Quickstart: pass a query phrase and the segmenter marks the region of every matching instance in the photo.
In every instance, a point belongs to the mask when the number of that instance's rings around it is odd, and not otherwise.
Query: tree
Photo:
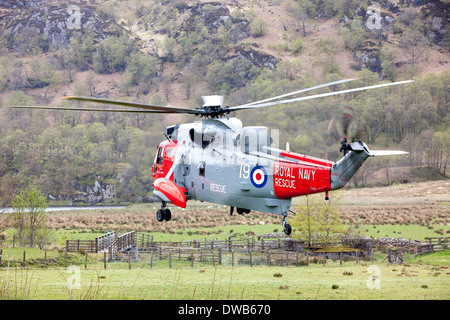
[[[293,228],[298,230],[294,232],[293,237],[307,240],[308,246],[311,246],[314,235],[319,232],[320,226],[318,218],[320,211],[320,203],[318,197],[305,196],[305,201],[302,201],[296,208],[297,215],[294,218],[291,224]]]
[[[259,18],[250,24],[250,26],[252,35],[254,38],[261,37],[265,35],[267,31],[267,26],[266,22],[262,19]]]
[[[323,244],[327,244],[331,240],[338,235],[344,234],[345,230],[343,226],[339,211],[338,202],[339,198],[330,197],[330,200],[324,201],[321,199],[322,195],[316,195],[314,196],[305,196],[303,201],[296,207],[296,214],[291,223],[295,231],[294,232],[293,237],[306,240],[309,246],[311,246],[313,240],[320,240]]]
[[[45,229],[45,222],[47,218],[47,214],[46,210],[48,206],[45,196],[33,186],[30,185],[19,192],[12,202],[13,211],[10,214],[11,222],[16,229],[19,237],[19,245],[22,245],[24,231],[29,230],[29,246],[32,247],[35,243],[35,236],[39,229]]]
[[[382,72],[387,78],[388,79],[392,81],[394,80],[395,72],[395,62],[396,56],[394,51],[389,49],[383,48],[380,53]]]
[[[73,53],[74,62],[80,71],[86,71],[92,63],[94,50],[95,50],[94,43],[93,39],[88,35],[82,41],[80,37],[71,37],[70,42],[69,48]]]
[[[0,176],[2,179],[0,185],[0,233],[4,230],[9,227],[9,218],[6,208],[10,205],[11,201],[11,195],[13,194],[16,187],[16,183],[13,178],[9,175],[5,175],[7,167],[6,164],[6,156],[4,159],[2,154],[0,157]]]
[[[344,235],[345,231],[339,209],[339,197],[336,197],[334,193],[333,196],[329,196],[329,200],[322,205],[322,209],[320,213],[320,220],[321,230],[323,234],[322,239],[326,245],[331,239],[332,241],[333,236],[340,235]]]
[[[346,48],[352,51],[354,51],[363,45],[365,40],[368,38],[368,33],[365,28],[363,21],[359,18],[355,18],[345,24],[341,31],[341,35],[343,36],[345,45]]]
[[[317,15],[316,6],[311,0],[299,0],[295,6],[293,8],[289,6],[288,7],[289,14],[294,18],[299,25],[301,24],[302,29],[304,38],[306,35],[306,27],[305,23],[307,19],[312,18]]]
[[[410,63],[414,66],[417,62],[419,58],[423,55],[426,49],[427,43],[425,38],[420,31],[413,27],[413,28],[407,30],[403,33],[400,44],[402,48],[410,57]]]

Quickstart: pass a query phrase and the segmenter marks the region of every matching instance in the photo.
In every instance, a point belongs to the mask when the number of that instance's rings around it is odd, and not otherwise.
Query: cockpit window
[[[163,163],[163,147],[159,147],[157,152],[156,163],[157,164],[162,165]]]

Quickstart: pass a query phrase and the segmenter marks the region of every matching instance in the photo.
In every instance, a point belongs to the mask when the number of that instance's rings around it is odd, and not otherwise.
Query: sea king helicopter
[[[170,221],[171,212],[167,204],[185,208],[188,200],[196,200],[229,206],[231,216],[236,208],[238,214],[248,213],[252,210],[280,215],[285,234],[290,235],[293,230],[286,220],[290,211],[291,201],[293,197],[325,192],[325,199],[328,200],[328,192],[342,188],[368,158],[373,156],[407,154],[403,151],[379,150],[370,150],[364,142],[359,139],[348,139],[347,132],[351,118],[348,113],[343,117],[344,135],[340,137],[340,151],[344,153],[342,158],[335,162],[285,150],[275,147],[268,128],[261,126],[250,126],[244,127],[238,118],[231,117],[230,113],[240,110],[250,110],[290,103],[413,82],[412,80],[394,82],[286,99],[295,95],[356,80],[357,79],[344,79],[323,84],[271,98],[236,106],[223,106],[223,96],[203,96],[204,105],[196,109],[154,105],[88,97],[63,97],[64,99],[120,106],[133,107],[133,109],[119,109],[31,106],[10,106],[14,108],[116,112],[132,112],[166,114],[174,113],[200,116],[200,120],[193,123],[178,124],[167,127],[165,135],[166,139],[157,146],[156,156],[152,167],[154,194],[161,202],[161,209],[157,210],[156,215],[158,221]],[[330,132],[334,125],[335,118],[329,124]]]

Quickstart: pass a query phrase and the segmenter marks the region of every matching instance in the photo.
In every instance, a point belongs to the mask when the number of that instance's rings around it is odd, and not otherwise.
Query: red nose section
[[[186,198],[184,194],[186,188],[181,188],[177,185],[176,185],[174,181],[168,179],[160,178],[155,180],[153,184],[154,188],[162,193],[169,199],[172,204],[182,208],[186,208]]]

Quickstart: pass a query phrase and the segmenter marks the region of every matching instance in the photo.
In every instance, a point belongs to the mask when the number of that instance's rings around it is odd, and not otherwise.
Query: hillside
[[[17,104],[61,106],[67,104],[59,98],[66,95],[82,95],[147,102],[164,105],[198,107],[204,94],[224,94],[226,104],[234,105],[262,99],[324,82],[351,77],[361,78],[356,85],[415,78],[415,84],[403,88],[353,95],[351,100],[345,97],[329,98],[313,103],[303,103],[252,113],[237,113],[245,125],[266,125],[280,130],[280,145],[290,142],[292,150],[322,157],[326,155],[335,160],[337,145],[325,132],[329,116],[346,104],[358,111],[358,120],[366,125],[366,142],[376,147],[401,147],[412,154],[407,158],[373,162],[365,167],[354,181],[355,185],[369,186],[446,177],[450,136],[448,121],[450,70],[449,1],[406,0],[392,1],[320,0],[228,1],[220,2],[194,1],[92,0],[86,1],[33,0],[29,1],[3,1],[0,5],[0,98],[1,106]],[[114,114],[37,113],[12,111],[4,108],[0,111],[0,181],[5,189],[15,189],[32,182],[53,199],[94,203],[114,199],[138,202],[148,198],[152,180],[150,169],[154,155],[154,146],[164,138],[162,133],[167,125],[195,119],[185,116],[133,116]]]

